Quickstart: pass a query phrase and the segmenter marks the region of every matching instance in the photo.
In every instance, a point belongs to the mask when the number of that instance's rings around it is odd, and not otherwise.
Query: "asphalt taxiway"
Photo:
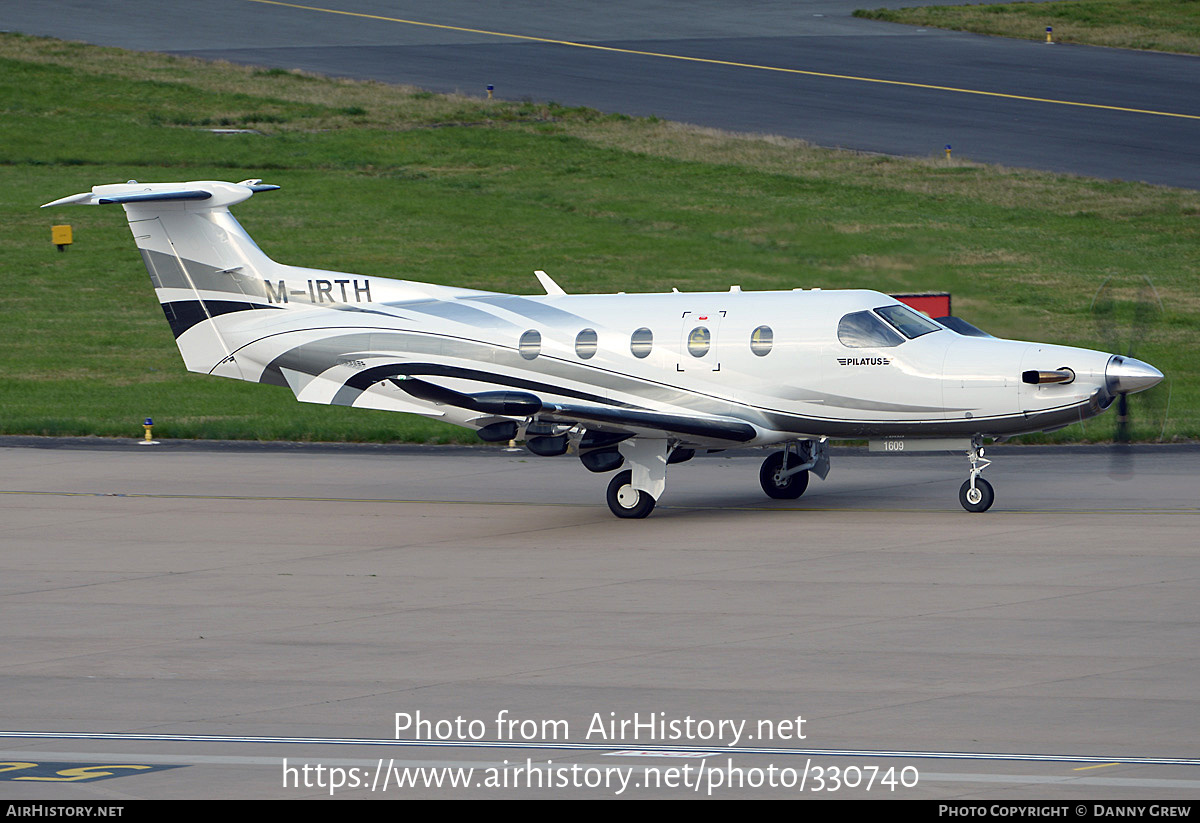
[[[575,460],[488,449],[403,447],[275,447],[0,440],[0,643],[5,689],[0,750],[30,776],[89,775],[72,781],[0,781],[0,797],[75,799],[328,796],[328,787],[285,785],[284,763],[362,769],[360,777],[407,767],[488,769],[520,781],[518,768],[630,769],[632,796],[681,796],[681,788],[634,788],[655,769],[704,764],[728,777],[737,769],[911,768],[917,784],[886,792],[887,796],[951,798],[1194,798],[1200,790],[1197,625],[1200,615],[1195,535],[1200,524],[1200,448],[1142,447],[1115,464],[1103,449],[991,449],[997,504],[984,516],[964,513],[955,498],[966,469],[963,457],[836,454],[832,473],[797,502],[768,501],[757,488],[758,452],[713,455],[674,467],[661,507],[645,521],[618,521],[602,502],[605,476],[590,475]],[[598,736],[592,724],[656,716],[663,720],[747,721],[733,754],[729,737]],[[456,728],[446,746],[395,744],[396,713],[431,720],[480,720],[480,738]],[[374,796],[614,796],[614,786],[577,788],[409,788]],[[718,788],[714,796],[815,795],[813,773],[807,788]],[[538,723],[536,740],[501,730],[503,717]],[[545,749],[561,729],[591,749]],[[837,789],[837,796],[883,796],[860,785]],[[803,739],[781,724],[804,717]],[[340,796],[373,796],[362,784]]]
[[[851,17],[855,7],[913,4],[913,0],[816,0],[743,4],[714,0],[617,0],[602,4],[516,2],[486,5],[468,0],[333,0],[296,3],[279,0],[213,0],[201,5],[139,0],[59,0],[50,14],[38,3],[10,4],[0,11],[0,27],[115,46],[413,85],[481,96],[489,83],[505,99],[553,100],[633,115],[647,115],[741,132],[778,134],[824,145],[893,154],[941,157],[944,145],[972,160],[1185,187],[1200,188],[1200,81],[1194,56],[1058,45],[903,26]]]

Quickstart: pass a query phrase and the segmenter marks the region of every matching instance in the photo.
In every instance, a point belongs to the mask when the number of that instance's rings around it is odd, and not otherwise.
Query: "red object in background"
[[[922,293],[902,294],[890,295],[901,302],[933,318],[943,317],[952,315],[951,306],[951,295],[947,292],[926,292]]]

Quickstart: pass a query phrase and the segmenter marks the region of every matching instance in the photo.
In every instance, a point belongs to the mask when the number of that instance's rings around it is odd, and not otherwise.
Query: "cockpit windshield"
[[[861,311],[845,315],[840,321],[838,327],[838,339],[844,345],[851,348],[892,347],[903,343],[904,339],[870,311]]]
[[[909,339],[913,339],[928,333],[940,330],[944,328],[928,318],[905,305],[892,305],[878,308],[874,310]]]

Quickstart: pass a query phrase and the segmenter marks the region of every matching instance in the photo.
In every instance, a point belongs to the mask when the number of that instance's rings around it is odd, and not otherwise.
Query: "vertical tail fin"
[[[55,200],[45,206],[119,204],[124,207],[131,230],[188,369],[243,379],[216,324],[207,322],[220,315],[243,310],[287,308],[285,279],[290,268],[267,258],[228,210],[257,192],[279,189],[255,179],[237,183],[202,181],[179,183],[130,183],[95,186],[92,191]],[[269,283],[280,282],[276,290]]]

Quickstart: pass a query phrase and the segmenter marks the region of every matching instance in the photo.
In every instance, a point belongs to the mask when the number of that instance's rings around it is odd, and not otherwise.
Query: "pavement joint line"
[[[456,748],[499,748],[621,752],[630,748],[623,743],[556,743],[536,741],[342,738],[119,733],[19,731],[0,731],[0,738],[140,741],[314,745]],[[1152,757],[1136,757],[1122,758],[1061,754],[845,749],[823,749],[772,747],[721,747],[638,745],[636,751],[708,754],[756,754],[800,756],[881,757],[918,759],[1090,763],[1111,763],[1116,761],[1124,765],[1171,765],[1200,766],[1200,758]]]
[[[0,490],[0,495],[25,496],[75,497],[180,500],[212,500],[258,502],[346,503],[416,505],[539,506],[568,508],[598,508],[600,504],[541,501],[536,502],[518,501],[355,498],[306,496],[226,495],[152,493],[82,492],[43,490]],[[705,512],[717,510],[724,511],[901,513],[916,514],[959,513],[958,508],[905,508],[816,506],[728,505],[717,507],[698,505],[668,505],[659,505],[657,509],[681,512],[698,511]],[[1090,514],[1157,515],[1192,515],[1200,513],[1200,507],[1182,507],[1175,509],[1069,509],[993,511],[993,516],[1006,515],[1086,515]]]
[[[1068,775],[1055,775],[967,772],[936,772],[922,771],[919,778],[922,784],[951,782],[956,783],[1063,785],[1157,788],[1184,790],[1200,788],[1200,781],[1177,778],[1076,777]],[[159,754],[119,752],[33,752],[29,750],[0,752],[0,757],[12,760],[35,757],[45,760],[93,762],[107,760],[111,762],[136,758],[141,763],[198,766],[214,766],[237,765],[278,767],[281,756],[174,754]],[[551,769],[550,763],[488,760],[397,760],[389,757],[389,767],[412,768],[491,768],[511,770],[522,768]],[[321,757],[316,761],[327,767],[378,766],[381,759]],[[652,766],[628,767],[640,775],[646,773]],[[721,771],[729,771],[722,767],[715,767]]]
[[[920,774],[920,783],[955,783],[1059,785],[1150,788],[1162,788],[1182,791],[1200,788],[1200,781],[1180,778],[1162,778],[1078,777],[1067,775],[965,772],[932,772],[923,770]],[[194,766],[223,766],[234,765],[279,767],[281,756],[170,754],[158,754],[119,752],[32,752],[26,749],[0,753],[0,757],[13,760],[35,757],[45,760],[90,762],[135,759],[140,763]],[[523,768],[549,769],[551,764],[534,761],[456,760],[397,760],[389,757],[389,767],[410,768],[464,768],[513,770]],[[320,757],[298,762],[310,763],[314,760],[327,767],[377,767],[381,759]],[[628,767],[635,773],[643,775],[655,766]],[[728,772],[727,767],[708,767],[715,770]]]
[[[683,55],[632,49],[597,44],[457,26],[305,5],[277,0],[246,0],[254,3],[431,28],[615,53],[643,56],[706,64],[859,82],[863,82],[1032,102],[1182,119],[1200,120],[1200,115],[1040,97],[880,78],[840,74]]]

